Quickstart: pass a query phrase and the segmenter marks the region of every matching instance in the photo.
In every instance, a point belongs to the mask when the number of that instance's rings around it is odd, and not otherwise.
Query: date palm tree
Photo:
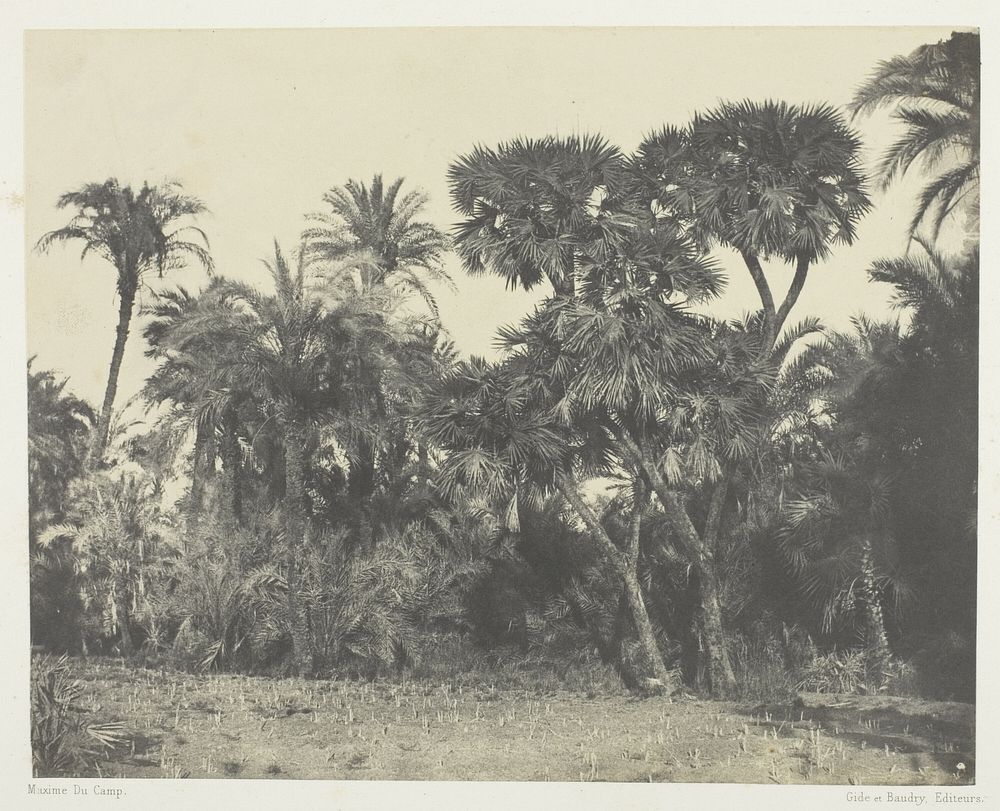
[[[44,252],[57,242],[81,241],[84,245],[81,259],[93,253],[112,265],[116,272],[116,288],[119,299],[119,314],[105,394],[99,416],[91,455],[93,463],[100,464],[106,447],[121,366],[137,293],[148,275],[155,272],[158,276],[183,266],[190,257],[211,272],[212,266],[207,237],[201,229],[181,222],[206,211],[202,201],[183,193],[179,184],[169,183],[159,186],[144,185],[138,192],[112,178],[102,183],[91,183],[62,195],[56,204],[61,208],[74,208],[75,214],[66,226],[47,233],[39,239],[35,249]]]
[[[864,470],[844,453],[826,450],[818,461],[803,466],[798,482],[799,492],[785,502],[778,538],[780,547],[801,581],[804,595],[822,608],[823,628],[828,632],[839,622],[852,615],[859,618],[865,647],[872,657],[871,664],[880,672],[891,656],[885,621],[887,600],[897,607],[908,594],[906,579],[901,566],[892,523],[892,477],[884,473]]]
[[[216,455],[221,456],[225,476],[226,506],[230,519],[237,524],[242,522],[242,480],[243,455],[240,445],[241,430],[239,408],[251,397],[246,387],[220,383],[215,374],[221,365],[220,358],[240,350],[233,337],[219,333],[213,326],[207,334],[191,328],[196,324],[209,324],[234,305],[225,278],[217,277],[197,296],[182,288],[160,292],[147,313],[151,318],[142,331],[148,345],[146,355],[160,363],[143,386],[143,395],[151,405],[168,406],[169,410],[160,420],[176,435],[193,433],[194,443],[191,470],[191,488],[188,500],[188,525],[196,524],[206,481],[213,471]]]
[[[137,616],[143,608],[149,582],[158,565],[164,527],[149,480],[130,476],[113,480],[100,473],[81,482],[74,501],[75,507],[67,522],[50,526],[42,533],[39,542],[43,550],[67,545],[80,575],[84,610],[99,621],[98,632],[117,639],[121,652],[127,656],[135,652],[133,632]]]
[[[370,185],[351,179],[345,186],[332,188],[322,197],[330,212],[309,214],[310,225],[302,235],[310,262],[320,263],[340,274],[347,273],[356,278],[363,293],[373,293],[381,288],[394,294],[415,294],[421,297],[432,315],[428,330],[437,333],[438,306],[430,283],[453,285],[442,264],[442,257],[449,244],[446,235],[432,224],[419,218],[428,201],[424,193],[416,190],[400,195],[404,179],[400,177],[386,186],[381,174],[375,174]],[[372,502],[379,485],[379,462],[394,433],[399,434],[395,411],[395,394],[387,384],[384,365],[376,355],[369,355],[373,363],[355,368],[355,378],[370,392],[364,407],[366,422],[363,430],[358,432],[350,454],[349,489],[360,507],[366,534],[370,534]],[[343,261],[364,256],[368,261]]]
[[[423,192],[414,190],[399,197],[404,178],[398,178],[386,187],[381,174],[375,174],[369,186],[352,179],[342,187],[334,187],[324,194],[323,199],[330,209],[329,213],[318,212],[309,215],[310,226],[302,234],[310,260],[339,262],[347,258],[368,254],[375,261],[356,267],[364,289],[378,285],[399,286],[422,297],[433,314],[437,315],[437,304],[427,282],[452,283],[442,266],[442,256],[448,245],[447,236],[430,223],[417,219],[429,200]]]
[[[921,191],[909,228],[911,236],[926,224],[932,240],[936,239],[943,222],[967,196],[973,201],[973,211],[977,212],[980,161],[980,39],[977,32],[955,32],[948,40],[920,46],[908,55],[899,55],[879,63],[872,75],[858,88],[849,108],[854,116],[872,113],[879,108],[892,107],[892,118],[905,126],[905,131],[885,152],[878,166],[878,178],[884,189],[919,163],[929,172],[942,169]]]

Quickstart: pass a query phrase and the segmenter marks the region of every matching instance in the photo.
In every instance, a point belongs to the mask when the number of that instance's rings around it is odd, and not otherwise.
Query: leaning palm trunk
[[[287,573],[287,598],[293,650],[293,668],[298,676],[309,678],[313,672],[313,658],[306,607],[301,598],[300,560],[305,552],[306,513],[305,508],[305,441],[302,430],[296,426],[285,426],[286,506],[286,528],[288,552]]]
[[[623,585],[623,595],[635,627],[646,673],[658,691],[670,691],[674,687],[672,679],[664,663],[646,607],[637,573],[638,561],[639,513],[634,514],[631,523],[627,550],[623,553],[612,541],[593,511],[580,495],[576,483],[565,477],[558,482],[560,492],[586,526],[610,560],[615,571]]]
[[[709,688],[715,694],[722,694],[735,688],[735,679],[728,653],[722,622],[722,610],[715,571],[714,536],[717,532],[726,491],[725,483],[721,481],[713,495],[712,516],[703,538],[695,529],[681,497],[671,489],[647,449],[626,436],[621,436],[622,446],[635,464],[646,476],[660,501],[674,534],[674,540],[679,552],[691,563],[698,575],[699,600],[698,627],[704,663],[710,680]]]
[[[659,648],[642,594],[640,585],[636,571],[630,567],[623,572],[622,577],[624,584],[624,596],[636,630],[640,650],[644,659],[643,664],[647,672],[652,674],[652,678],[658,681],[661,690],[672,690],[673,685]]]
[[[106,389],[91,453],[91,465],[100,465],[106,449],[120,372],[132,314],[136,290],[127,289],[119,292],[121,297],[118,322]]]

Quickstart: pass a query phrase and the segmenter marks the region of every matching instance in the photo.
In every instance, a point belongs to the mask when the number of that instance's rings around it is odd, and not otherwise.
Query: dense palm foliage
[[[28,448],[29,470],[29,525],[31,537],[37,537],[37,527],[63,520],[68,506],[67,500],[70,483],[82,473],[95,416],[89,404],[66,392],[67,380],[58,380],[51,371],[32,371],[34,358],[28,360]]]
[[[195,198],[184,194],[177,184],[166,184],[160,187],[144,185],[138,192],[112,178],[103,183],[91,183],[61,196],[58,202],[59,208],[72,208],[76,213],[66,226],[47,233],[38,241],[37,250],[45,251],[58,242],[78,241],[83,243],[82,259],[93,253],[112,265],[116,272],[116,289],[119,299],[119,314],[106,389],[94,438],[93,454],[95,462],[100,463],[106,446],[117,390],[117,383],[137,293],[149,274],[154,272],[160,277],[193,258],[211,271],[212,264],[204,232],[191,224],[183,225],[183,221],[204,212],[204,205]]]
[[[697,116],[687,128],[665,127],[647,137],[630,163],[641,196],[650,202],[657,217],[669,217],[683,222],[702,245],[717,243],[739,252],[757,288],[763,313],[764,344],[768,348],[775,342],[805,283],[810,266],[829,255],[831,244],[850,244],[855,238],[857,223],[870,207],[859,157],[860,140],[835,109],[825,105],[803,108],[781,102],[725,102],[716,109]],[[795,265],[794,279],[782,301],[777,305],[762,263],[771,258]]]
[[[331,188],[292,254],[275,245],[260,277],[213,276],[200,289],[162,288],[142,313],[147,357],[155,364],[142,393],[151,427],[105,451],[111,416],[99,418],[52,373],[29,368],[33,640],[54,649],[114,652],[196,669],[371,676],[400,671],[429,675],[533,660],[560,674],[595,665],[640,692],[671,692],[684,684],[716,695],[763,696],[778,682],[821,687],[825,666],[846,660],[867,690],[891,689],[901,661],[917,662],[929,694],[969,697],[974,651],[978,416],[978,250],[950,255],[919,233],[906,256],[872,263],[869,278],[892,288],[900,319],[857,318],[841,333],[812,317],[791,317],[811,268],[855,240],[869,201],[859,134],[830,106],[725,101],[682,126],[662,126],[629,154],[599,136],[520,138],[458,156],[447,173],[457,223],[450,238],[422,217],[427,197],[381,178]],[[969,140],[979,103],[968,34],[883,65],[854,105],[862,113],[900,98],[909,141],[876,171],[886,181],[955,147],[978,171],[978,140]],[[64,198],[80,216],[39,243],[78,238],[116,264],[125,316],[145,273],[170,269],[190,254],[212,267],[200,240],[187,242],[177,225],[202,207],[173,188],[132,191],[111,182]],[[434,295],[451,245],[468,273],[494,273],[510,286],[545,290],[532,311],[496,334],[497,358],[462,357],[446,338]],[[760,307],[729,321],[711,315],[726,285],[725,252],[737,253],[756,287]],[[934,228],[963,192],[935,182],[929,222]],[[795,268],[789,291],[774,295],[769,261]],[[927,100],[966,111],[921,117],[914,111]],[[93,442],[106,469],[85,463]]]
[[[557,294],[573,296],[580,261],[602,261],[627,242],[634,219],[627,202],[620,198],[624,176],[623,158],[619,150],[599,137],[545,138],[537,140],[518,139],[494,149],[480,147],[460,158],[448,169],[453,203],[465,219],[455,228],[455,248],[470,273],[494,272],[506,281],[508,287],[529,289],[546,280]]]
[[[980,49],[978,33],[956,32],[946,41],[921,46],[908,55],[899,55],[880,63],[868,80],[857,90],[851,108],[855,115],[870,113],[882,107],[891,107],[892,118],[905,126],[904,132],[885,152],[877,169],[882,186],[889,185],[917,164],[923,163],[925,170],[939,172],[921,191],[910,225],[912,235],[925,225],[935,239],[945,219],[968,197],[974,217],[978,217],[979,159],[980,147]]]

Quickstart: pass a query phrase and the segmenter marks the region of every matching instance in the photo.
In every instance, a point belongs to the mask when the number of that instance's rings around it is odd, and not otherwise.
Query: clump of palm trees
[[[853,334],[826,331],[818,319],[791,317],[812,268],[856,239],[858,223],[873,205],[860,157],[861,137],[833,107],[750,101],[722,103],[683,126],[660,127],[629,154],[599,136],[521,138],[456,157],[448,176],[458,222],[451,237],[421,218],[426,196],[380,176],[329,190],[293,252],[274,244],[260,285],[213,274],[201,291],[163,287],[143,314],[147,355],[158,364],[142,392],[156,426],[126,446],[130,472],[118,470],[107,452],[117,378],[139,284],[192,259],[212,271],[204,234],[189,224],[204,208],[176,186],[132,190],[112,180],[63,197],[78,216],[38,244],[77,239],[115,266],[121,308],[106,398],[99,416],[31,366],[32,510],[38,592],[57,582],[76,582],[84,608],[104,618],[87,633],[121,652],[173,653],[199,668],[285,668],[305,677],[350,663],[363,673],[412,665],[436,633],[462,634],[499,650],[572,640],[616,668],[628,684],[653,692],[673,691],[684,680],[719,695],[737,692],[748,660],[740,635],[771,652],[806,634],[828,649],[860,647],[877,688],[893,657],[932,649],[908,619],[928,612],[908,597],[920,589],[948,608],[934,629],[968,621],[969,605],[933,576],[942,561],[964,577],[975,571],[974,532],[960,532],[975,502],[977,252],[947,257],[933,237],[978,177],[978,89],[969,34],[886,63],[857,96],[856,114],[902,98],[897,114],[910,129],[877,172],[886,183],[924,157],[933,165],[952,150],[961,160],[924,191],[910,254],[873,264],[870,277],[894,287],[910,324],[856,319]],[[467,273],[495,273],[510,286],[549,291],[534,311],[498,333],[499,359],[459,358],[444,333],[434,296],[452,246]],[[728,322],[704,314],[725,288],[722,253],[733,252],[755,285],[760,307]],[[187,484],[176,511],[159,505],[166,476]],[[774,262],[795,268],[788,291],[773,290]],[[39,601],[39,639],[59,607]],[[925,471],[951,482],[944,496]],[[957,426],[947,426],[946,390]]]

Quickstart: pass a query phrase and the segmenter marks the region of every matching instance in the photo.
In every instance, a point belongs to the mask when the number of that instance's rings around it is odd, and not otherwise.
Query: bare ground
[[[132,668],[115,661],[76,660],[72,671],[88,687],[81,707],[89,721],[124,721],[130,740],[124,748],[91,758],[77,776],[231,778],[601,781],[958,785],[974,783],[974,705],[881,696],[808,695],[793,704],[757,706],[683,698],[590,697],[563,691],[538,692],[422,682],[310,681],[222,675],[205,676]]]

